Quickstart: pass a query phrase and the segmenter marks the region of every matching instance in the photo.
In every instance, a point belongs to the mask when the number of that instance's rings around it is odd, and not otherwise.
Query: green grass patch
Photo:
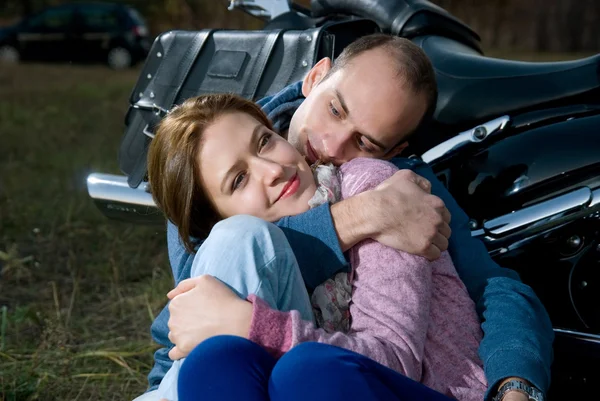
[[[123,132],[123,121],[129,95],[137,78],[138,70],[115,72],[103,67],[22,65],[0,69],[0,255],[0,400],[131,400],[146,389],[146,376],[152,365],[152,356],[156,347],[149,335],[150,323],[166,302],[165,293],[173,286],[166,253],[164,228],[160,227],[136,226],[108,220],[99,213],[88,196],[85,181],[88,173],[96,171],[118,173],[117,152]]]

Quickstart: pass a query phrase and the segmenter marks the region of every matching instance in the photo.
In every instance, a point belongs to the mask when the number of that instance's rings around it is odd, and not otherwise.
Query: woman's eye
[[[262,137],[261,138],[259,142],[259,150],[268,145],[272,137],[272,135],[273,134],[270,133],[266,134]]]
[[[337,109],[333,104],[334,103],[330,103],[329,106],[331,114],[337,118],[340,118],[341,116],[341,115]]]
[[[236,176],[232,184],[232,191],[234,191],[239,188],[239,187],[243,182],[246,176],[246,174],[245,173],[241,173],[237,176]]]

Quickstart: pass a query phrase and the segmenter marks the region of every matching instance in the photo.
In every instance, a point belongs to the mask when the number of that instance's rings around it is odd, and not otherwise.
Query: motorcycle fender
[[[479,220],[490,219],[559,195],[580,187],[587,186],[593,189],[600,187],[600,115],[580,117],[519,132],[498,141],[468,157],[459,154],[449,165],[448,169],[440,173],[440,177],[446,181],[450,191],[465,210],[471,217]]]

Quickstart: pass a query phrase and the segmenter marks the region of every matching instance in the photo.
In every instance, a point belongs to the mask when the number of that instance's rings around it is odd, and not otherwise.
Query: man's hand
[[[442,252],[448,249],[448,239],[451,233],[450,224],[450,214],[442,200],[436,196],[430,194],[431,188],[430,182],[409,170],[400,170],[374,190],[374,194],[379,196],[375,208],[381,214],[373,216],[380,221],[373,220],[375,227],[380,227],[373,239],[383,244],[413,254],[423,256],[431,260],[439,258]]]
[[[437,259],[448,247],[448,239],[451,233],[450,224],[450,213],[441,199],[431,194],[431,182],[409,170],[400,170],[373,190],[348,199],[354,202],[345,204],[348,209],[341,217],[335,215],[335,204],[331,208],[342,248],[346,250],[362,239],[371,238],[387,246],[409,253],[425,257],[431,260]],[[344,220],[352,222],[356,228],[352,229],[344,226]],[[347,238],[342,234],[351,233]]]
[[[224,284],[214,277],[206,275],[182,281],[176,288],[166,295],[171,299],[169,306],[170,318],[168,323],[169,331],[168,339],[176,346],[169,352],[169,357],[173,360],[181,359],[186,356],[201,342],[210,337],[218,335],[233,335],[248,338],[252,315],[252,304],[240,298]]]

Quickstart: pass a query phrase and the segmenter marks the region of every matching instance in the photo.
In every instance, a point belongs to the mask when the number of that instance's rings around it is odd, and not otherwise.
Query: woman
[[[348,299],[332,296],[319,306],[321,311],[349,309],[352,318],[349,330],[330,333],[314,327],[310,304],[297,268],[274,269],[252,275],[260,278],[257,286],[248,286],[247,280],[236,280],[236,274],[215,272],[217,277],[250,303],[245,302],[249,324],[247,333],[238,333],[260,345],[276,360],[299,343],[317,341],[354,351],[445,394],[463,400],[482,400],[486,387],[483,372],[477,353],[481,333],[473,304],[457,274],[447,253],[435,263],[388,248],[368,239],[350,250],[352,302],[348,305]],[[149,177],[155,200],[171,221],[179,227],[180,236],[188,248],[192,247],[189,238],[203,236],[221,219],[244,214],[271,221],[306,211],[318,190],[311,170],[301,155],[282,138],[273,133],[268,120],[256,105],[233,95],[211,95],[188,100],[163,120],[151,145],[149,153]],[[356,159],[343,165],[334,175],[341,183],[341,197],[346,198],[374,188],[397,170],[387,162],[370,159]],[[211,274],[214,267],[202,265],[201,256],[194,264],[192,275]],[[343,278],[336,277],[330,284],[344,289]],[[325,187],[325,193],[335,193],[335,185]],[[169,373],[163,381],[167,387],[173,380]],[[339,200],[333,194],[329,200]]]

